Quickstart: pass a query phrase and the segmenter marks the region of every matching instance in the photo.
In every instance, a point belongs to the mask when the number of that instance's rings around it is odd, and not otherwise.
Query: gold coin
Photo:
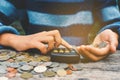
[[[68,75],[67,74],[67,73],[64,69],[60,69],[57,71],[57,75],[61,77]]]
[[[22,73],[20,77],[26,79],[32,78],[33,76],[31,73],[25,72],[23,73]]]
[[[58,53],[58,50],[53,50],[54,53]]]
[[[49,77],[53,77],[57,74],[55,72],[51,71],[47,71],[43,73],[44,76]]]

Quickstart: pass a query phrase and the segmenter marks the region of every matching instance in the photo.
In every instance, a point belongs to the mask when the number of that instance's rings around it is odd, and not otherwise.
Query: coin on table
[[[53,77],[57,74],[55,72],[51,71],[45,71],[43,74],[44,76],[49,77]]]
[[[0,56],[0,61],[5,61],[9,59],[11,57],[7,55],[8,56]]]
[[[40,75],[39,73],[39,78],[44,78],[45,76],[41,73]]]
[[[65,68],[63,69],[68,68],[68,64],[64,63],[60,63],[59,67],[63,68]]]
[[[40,66],[36,66],[34,69],[35,72],[40,73],[45,72],[47,69],[47,67],[43,65],[38,65]]]
[[[57,72],[57,70],[62,69],[64,68],[59,67],[56,67],[48,69],[55,72]]]
[[[29,64],[28,63],[23,61],[21,62],[19,62],[20,67],[21,66]]]
[[[20,67],[19,63],[10,63],[9,66],[10,67],[16,68]]]
[[[36,61],[32,61],[32,62],[27,63],[32,66],[36,66],[40,63]]]
[[[67,73],[64,69],[60,69],[57,71],[57,75],[61,77],[68,75],[67,74]]]
[[[6,77],[0,77],[0,80],[8,80],[8,78]]]
[[[22,73],[20,77],[26,79],[32,78],[33,76],[31,73],[25,72],[23,73]]]
[[[52,62],[46,62],[42,63],[42,65],[48,66],[52,65]]]
[[[66,70],[67,74],[68,75],[72,74],[72,70],[68,70],[70,69]]]
[[[33,66],[27,65],[23,65],[20,69],[24,71],[31,71],[33,68]]]
[[[59,65],[59,63],[55,62],[53,62],[52,65],[48,66],[51,67],[58,67]]]
[[[11,58],[16,56],[16,52],[12,51],[11,50],[9,54],[8,54]]]
[[[0,69],[0,74],[6,74],[7,72],[7,66],[2,66],[1,64]]]

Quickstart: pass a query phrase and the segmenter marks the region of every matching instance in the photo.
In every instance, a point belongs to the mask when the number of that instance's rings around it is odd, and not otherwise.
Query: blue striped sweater
[[[93,27],[98,21],[99,25],[100,26],[95,26],[100,28],[100,32],[106,29],[115,29],[119,35],[120,33],[120,24],[119,19],[120,21],[120,15],[119,10],[117,4],[117,0],[1,0],[0,3],[0,33],[9,32],[17,34],[19,34],[19,33],[16,29],[11,26],[7,26],[10,24],[15,20],[17,19],[21,19],[23,25],[24,31],[25,29],[26,34],[31,34],[43,31],[47,31],[57,29],[59,30],[63,38],[73,45],[77,45],[86,44],[88,41],[88,36],[93,28]]]

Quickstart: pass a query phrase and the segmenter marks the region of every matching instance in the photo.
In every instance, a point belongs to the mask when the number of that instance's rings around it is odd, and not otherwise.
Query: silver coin
[[[52,64],[52,62],[45,62],[43,63],[42,64],[42,65],[49,66],[53,65]]]
[[[16,68],[20,67],[19,63],[10,63],[9,66],[10,67]]]
[[[16,70],[20,73],[21,73],[25,72],[23,71],[19,68]]]
[[[68,64],[64,63],[60,63],[59,67],[63,68],[65,68],[63,69],[68,68]]]
[[[29,63],[25,62],[19,62],[19,65],[24,66],[22,65],[27,65]]]
[[[73,64],[75,65],[71,65],[78,71],[84,70],[83,69],[80,64]]]
[[[3,66],[9,66],[10,64],[10,62],[4,61],[5,62],[1,62],[0,64]]]
[[[36,61],[31,61],[33,62],[29,62],[28,65],[35,66],[36,66],[40,63]]]
[[[40,73],[38,73],[33,70],[30,72],[30,73],[34,75],[38,75]]]
[[[51,67],[58,67],[59,65],[59,63],[55,62],[53,62],[52,65],[48,66]]]
[[[59,67],[55,67],[50,69],[48,69],[52,71],[57,72],[57,70],[62,69],[64,68]]]
[[[4,74],[7,73],[7,66],[5,66],[1,65],[0,68],[0,74]]]
[[[101,42],[98,46],[99,48],[103,48],[107,46],[107,43],[105,42]]]
[[[20,69],[24,71],[31,71],[33,68],[33,66],[27,65],[23,65],[23,67],[22,65]]]
[[[39,73],[39,78],[44,78],[45,76],[41,73],[40,75]]]
[[[40,66],[36,66],[34,69],[35,72],[40,73],[45,72],[47,69],[47,67],[43,65],[38,65]]]

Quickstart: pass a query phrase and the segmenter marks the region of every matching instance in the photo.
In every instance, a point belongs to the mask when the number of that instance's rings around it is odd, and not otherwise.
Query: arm
[[[99,14],[102,14],[100,15],[101,19],[101,22],[103,27],[101,29],[98,33],[99,34],[104,31],[104,30],[109,29],[114,33],[116,33],[118,35],[118,39],[117,37],[118,41],[119,41],[120,29],[120,13],[118,7],[118,5],[116,4],[118,4],[116,0],[108,0],[104,1],[104,4],[99,4],[102,6],[97,8],[99,10]],[[117,48],[120,49],[120,45],[119,47],[120,43],[118,43],[118,44]],[[103,1],[96,1],[97,3],[101,3]]]
[[[58,47],[60,45],[64,45],[64,46],[69,48],[70,47],[71,47],[67,42],[62,39],[60,34],[58,30],[54,30],[45,32],[46,31],[37,33],[36,34],[26,35],[22,36],[24,35],[16,35],[19,34],[16,29],[10,26],[7,26],[1,24],[0,29],[1,33],[0,31],[0,45],[5,46],[11,47],[19,51],[23,51],[28,49],[35,48],[39,49],[42,53],[46,53],[50,50],[55,47]],[[0,2],[0,9],[2,16],[0,18],[2,22],[3,23],[7,25],[7,24],[9,25],[10,21],[11,23],[13,19],[14,20],[15,17],[13,16],[16,14],[16,10],[15,6],[10,3],[10,2],[6,0],[2,0],[2,2]],[[9,10],[9,12],[6,11]],[[48,44],[48,46],[45,45]]]
[[[111,53],[114,53],[115,52],[118,45],[119,32],[120,24],[119,25],[120,21],[119,23],[120,18],[120,14],[116,4],[116,0],[95,0],[96,5],[97,4],[95,8],[96,12],[95,13],[95,18],[96,16],[99,23],[100,23],[102,27],[101,29],[95,38],[92,44],[93,45],[99,44],[99,43],[103,41],[107,42],[107,46],[103,48],[97,48],[93,46],[89,45],[83,45],[78,47],[78,49],[81,55],[85,56],[86,57],[91,60],[96,61],[100,60],[106,57]]]

